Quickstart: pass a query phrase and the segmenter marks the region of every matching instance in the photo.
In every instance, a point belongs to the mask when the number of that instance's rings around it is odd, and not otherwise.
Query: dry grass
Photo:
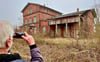
[[[51,38],[45,37],[35,36],[35,39],[37,44],[41,51],[42,56],[43,55],[45,62],[100,62],[100,47],[98,43],[93,41],[94,40],[87,39],[89,40],[85,39],[85,40],[83,39],[79,40],[77,44],[77,41],[75,39],[69,38]],[[24,59],[28,60],[30,59],[30,55],[29,48],[25,41],[24,41],[20,39],[19,40],[15,40],[14,43],[14,47],[12,49],[12,53],[16,53],[15,52],[19,53],[22,57]]]

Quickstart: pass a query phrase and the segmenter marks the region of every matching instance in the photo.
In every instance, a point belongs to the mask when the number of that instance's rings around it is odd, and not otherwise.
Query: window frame
[[[42,32],[45,36],[46,32],[46,26],[43,26],[42,28]]]
[[[32,18],[29,18],[29,23],[31,23],[32,23]],[[30,21],[31,21],[31,22],[30,22]]]
[[[48,13],[49,13],[49,9],[45,9],[45,12]]]
[[[34,23],[38,22],[37,21],[37,17],[35,15],[33,18]]]
[[[29,8],[28,10],[28,14],[32,14],[33,11],[32,8]]]
[[[27,24],[28,23],[28,19],[25,19],[25,23],[23,24]]]

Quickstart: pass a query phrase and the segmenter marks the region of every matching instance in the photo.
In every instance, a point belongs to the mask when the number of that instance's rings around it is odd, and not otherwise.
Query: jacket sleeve
[[[32,45],[30,46],[31,58],[31,62],[43,62],[43,58],[40,52],[39,47],[38,49],[36,45]]]

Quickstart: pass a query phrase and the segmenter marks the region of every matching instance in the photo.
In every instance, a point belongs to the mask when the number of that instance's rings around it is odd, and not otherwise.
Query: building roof
[[[33,5],[38,5],[45,8],[49,9],[56,12],[60,14],[62,14],[62,13],[58,11],[51,8],[47,7],[46,6],[34,3],[29,3],[22,9],[21,13],[22,12],[26,9],[28,5],[32,4]]]
[[[45,19],[42,20],[56,19],[65,17],[76,16],[81,16],[85,14],[89,11],[92,11],[93,16],[96,17],[96,14],[95,9],[87,9],[89,10],[78,11],[80,12],[75,12],[71,13],[58,16]]]
[[[75,12],[67,14],[66,14],[59,16],[58,16],[54,18],[59,18],[72,16],[76,16],[81,15],[79,16],[83,15],[89,11],[94,11],[94,9],[87,9],[89,10],[78,11],[80,12]]]

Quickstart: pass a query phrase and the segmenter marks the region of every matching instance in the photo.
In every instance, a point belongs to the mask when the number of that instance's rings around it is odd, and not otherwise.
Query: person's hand
[[[11,42],[12,42],[11,38],[9,37],[6,42],[6,48],[9,48],[11,46]]]
[[[29,46],[31,45],[35,45],[35,41],[33,37],[26,32],[24,32],[25,34],[26,35],[21,37],[27,42]]]

